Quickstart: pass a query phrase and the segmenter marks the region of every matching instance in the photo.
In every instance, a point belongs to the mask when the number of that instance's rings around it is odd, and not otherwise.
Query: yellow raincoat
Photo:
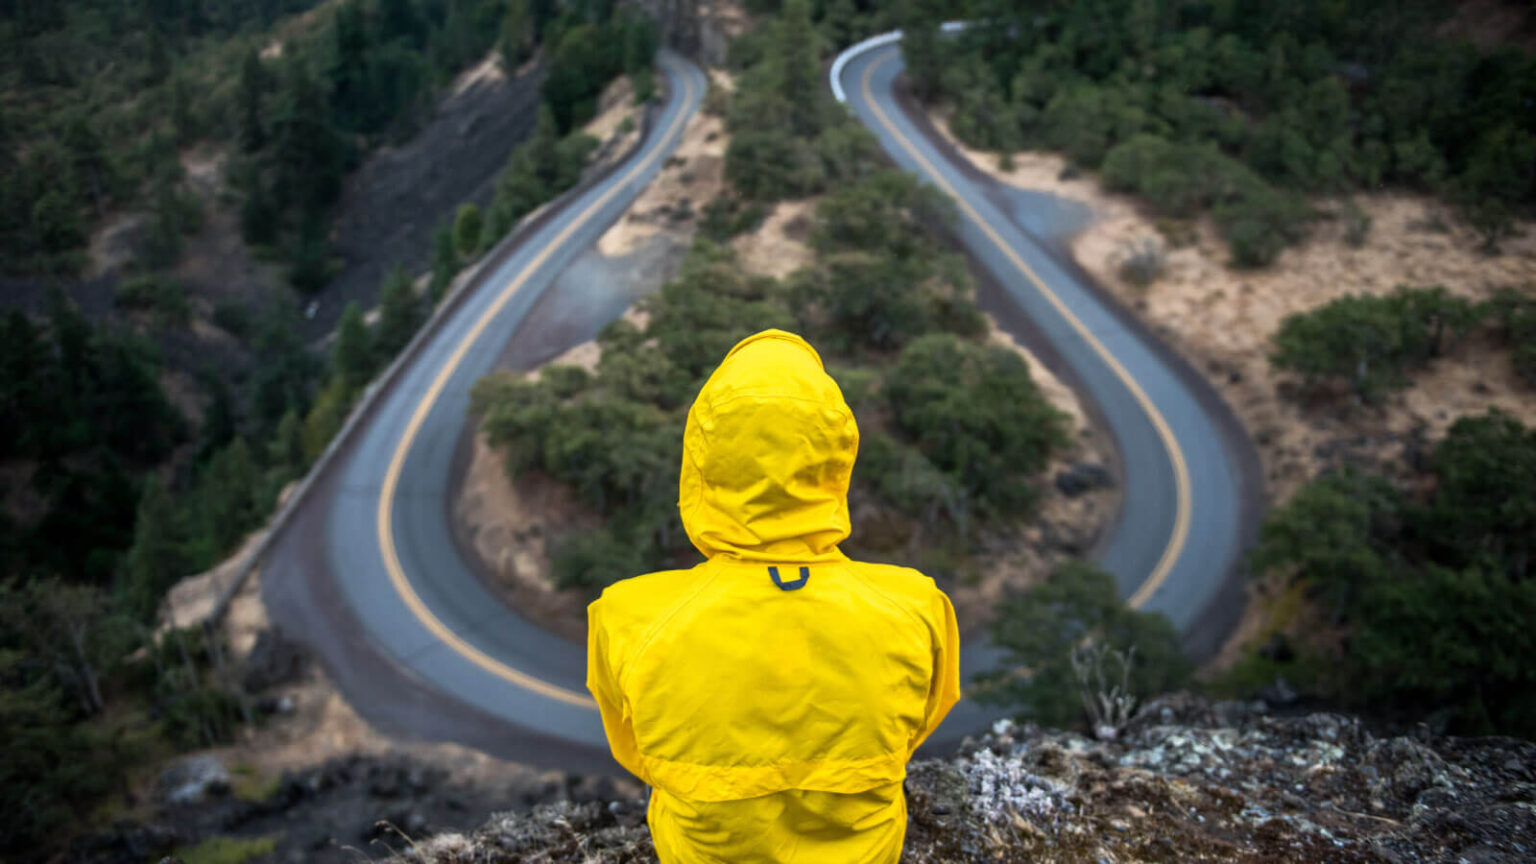
[[[907,821],[902,783],[909,758],[959,698],[959,639],[951,603],[929,578],[911,569],[850,561],[837,547],[851,531],[846,495],[858,445],[856,420],[812,347],[797,335],[771,329],[739,342],[705,384],[687,417],[679,494],[681,517],[691,541],[708,559],[693,569],[653,573],[615,583],[589,609],[588,679],[615,759],[653,788],[648,816],[657,852],[665,864],[843,864],[898,861]]]

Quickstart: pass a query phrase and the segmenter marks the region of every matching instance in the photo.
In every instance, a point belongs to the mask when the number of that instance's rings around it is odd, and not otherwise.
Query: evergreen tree
[[[212,540],[214,553],[219,556],[231,549],[254,524],[257,511],[258,474],[249,447],[244,438],[236,438],[231,444],[214,455],[200,481],[201,503],[199,510],[205,529],[205,535]]]
[[[458,253],[455,247],[453,226],[450,221],[444,220],[434,229],[432,241],[431,278],[429,289],[430,298],[433,304],[440,302],[459,269]]]
[[[157,478],[150,476],[145,483],[134,524],[134,540],[124,561],[124,598],[130,615],[138,621],[152,621],[164,592],[187,572],[187,564],[178,539],[175,510],[169,495]]]
[[[303,422],[296,411],[290,409],[282,417],[278,424],[269,458],[271,462],[292,476],[300,475],[307,469],[308,463],[306,458],[303,433]]]
[[[510,0],[502,21],[498,44],[504,70],[509,73],[515,71],[532,54],[535,32],[535,24],[527,0]]]
[[[414,335],[422,320],[421,302],[414,288],[413,280],[403,267],[397,264],[391,271],[381,288],[379,308],[380,313],[374,340],[374,346],[380,365],[389,363],[410,340]]]
[[[242,150],[251,154],[261,150],[266,142],[266,132],[263,122],[263,102],[269,83],[266,71],[256,50],[252,47],[246,54],[242,63],[237,95],[237,102],[239,114],[238,142]]]
[[[481,212],[478,206],[468,202],[458,209],[454,225],[454,244],[459,256],[466,258],[473,256],[480,248],[483,229]]]
[[[352,394],[344,388],[344,383],[338,375],[316,398],[314,404],[305,420],[303,439],[306,461],[312,463],[320,457],[345,422],[351,404]]]
[[[205,411],[199,437],[201,453],[206,458],[229,443],[236,436],[238,423],[233,396],[227,382],[215,372],[204,376],[204,382],[210,393],[209,404]]]
[[[819,38],[812,19],[810,0],[786,0],[778,22],[778,48],[776,55],[780,64],[780,90],[794,110],[792,117],[794,131],[801,136],[814,137],[822,127],[822,105],[824,101],[819,52]]]
[[[297,57],[286,62],[286,78],[273,106],[271,128],[271,158],[275,172],[274,193],[278,209],[296,208],[306,217],[316,219],[339,193],[343,158],[342,145],[330,121],[332,114],[324,93],[313,80],[303,58]],[[324,237],[317,223],[309,232],[316,237]]]
[[[341,317],[332,357],[332,368],[344,392],[348,394],[357,392],[371,377],[375,368],[376,353],[373,347],[372,340],[359,305],[355,301],[347,304]]]

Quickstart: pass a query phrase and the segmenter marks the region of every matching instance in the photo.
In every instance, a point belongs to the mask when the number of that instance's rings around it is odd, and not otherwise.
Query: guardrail
[[[870,50],[899,41],[904,33],[898,29],[864,39],[841,52],[834,60],[829,73],[831,88],[835,99],[840,103],[847,103],[847,94],[841,83],[841,75],[847,64],[862,54]],[[941,24],[941,33],[956,33],[964,30],[969,22],[959,21],[952,21]]]

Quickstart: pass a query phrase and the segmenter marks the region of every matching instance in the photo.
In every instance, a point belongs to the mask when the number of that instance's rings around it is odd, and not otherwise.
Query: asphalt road
[[[274,543],[264,568],[263,593],[272,618],[313,645],[348,700],[365,718],[392,732],[459,741],[508,758],[579,770],[618,770],[609,759],[597,714],[584,689],[584,647],[553,636],[500,602],[459,555],[448,514],[454,451],[464,432],[469,388],[493,365],[556,277],[614,221],[659,168],[702,98],[706,79],[694,65],[668,53],[661,59],[670,92],[639,152],[610,176],[565,202],[493,265],[410,356]],[[1096,556],[1137,605],[1165,612],[1191,638],[1221,632],[1238,607],[1233,564],[1257,513],[1244,479],[1255,464],[1241,431],[1200,378],[1103,297],[1044,239],[1064,219],[1042,201],[1008,192],[969,172],[900,110],[893,83],[900,70],[899,52],[888,47],[867,51],[840,69],[854,113],[874,131],[897,164],[940,186],[961,203],[957,239],[1017,306],[1026,339],[1062,366],[1111,429],[1120,453],[1123,511]],[[994,714],[963,701],[929,745],[943,748],[985,724]],[[970,671],[991,661],[990,646],[978,641],[966,646],[963,665]]]

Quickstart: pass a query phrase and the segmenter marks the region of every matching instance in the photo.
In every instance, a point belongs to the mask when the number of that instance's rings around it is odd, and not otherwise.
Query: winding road
[[[585,647],[552,635],[498,600],[459,553],[450,516],[452,479],[462,464],[469,388],[521,340],[549,339],[537,310],[559,275],[613,223],[659,170],[702,100],[707,80],[693,63],[665,51],[658,62],[670,86],[637,151],[610,173],[558,202],[493,253],[478,275],[456,293],[393,367],[275,533],[264,556],[262,590],[270,618],[311,645],[346,698],[369,721],[390,732],[467,744],[505,758],[577,771],[620,771],[609,757],[596,709],[584,689]],[[1053,247],[1025,230],[1020,201],[961,164],[901,109],[894,85],[902,64],[895,45],[876,41],[847,51],[835,69],[851,108],[900,167],[936,185],[959,202],[958,241],[1028,320],[1026,338],[1088,397],[1115,438],[1124,497],[1121,513],[1096,554],[1135,604],[1167,613],[1198,653],[1226,631],[1241,602],[1234,565],[1258,512],[1252,482],[1256,460],[1234,419],[1201,378],[1104,297]],[[967,701],[957,708],[928,747],[950,746],[994,716]],[[622,309],[586,304],[578,312],[580,342]],[[992,650],[980,641],[966,646],[963,665],[972,670],[990,662]]]

